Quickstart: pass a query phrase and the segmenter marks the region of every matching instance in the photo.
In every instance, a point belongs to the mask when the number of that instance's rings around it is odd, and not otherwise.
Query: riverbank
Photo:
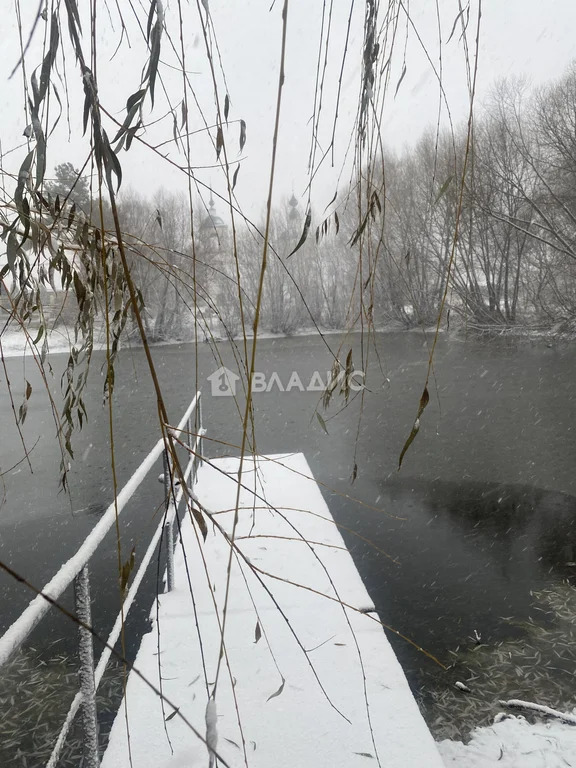
[[[492,726],[475,729],[467,743],[448,741],[439,742],[438,747],[446,768],[561,768],[573,768],[576,764],[576,726],[555,721],[549,722],[530,722],[522,715],[513,715],[501,713]]]
[[[519,343],[541,344],[548,347],[558,344],[567,344],[576,340],[576,325],[572,323],[558,323],[552,326],[518,326],[461,324],[444,325],[438,330],[439,334],[457,339],[465,339],[469,337],[483,341],[499,341],[508,340]],[[436,326],[403,326],[399,323],[392,323],[368,330],[359,328],[341,329],[308,327],[297,330],[290,334],[259,331],[258,340],[276,340],[313,337],[329,337],[353,338],[363,333],[373,337],[374,335],[415,334],[432,335],[436,333]],[[32,342],[37,332],[31,329],[28,339],[22,331],[4,331],[1,337],[2,353],[4,357],[32,355]],[[75,343],[72,331],[61,325],[48,333],[46,340],[49,352],[55,354],[67,353]],[[208,335],[203,330],[198,337],[201,342],[220,345],[226,343],[238,344],[242,338],[239,334],[230,338],[215,333]],[[149,342],[150,346],[157,347],[194,343],[194,332],[191,328],[188,338],[173,338]],[[92,349],[105,352],[106,346],[103,330],[96,338]],[[124,339],[122,346],[137,348],[142,346],[139,336]],[[43,342],[39,342],[34,352],[40,354]],[[245,336],[249,340],[254,338],[253,333],[249,331]]]
[[[14,357],[32,354],[32,348],[38,356],[41,352],[43,342],[39,341],[35,348],[32,343],[37,334],[37,330],[30,330],[28,338],[22,331],[10,330],[3,333],[0,337],[3,357]],[[315,337],[354,336],[362,332],[358,329],[335,329],[310,327],[301,329],[290,334],[265,331],[259,331],[257,339],[266,340]],[[72,331],[61,325],[48,333],[46,339],[49,352],[54,354],[67,353],[75,343]],[[169,346],[194,343],[194,332],[192,327],[187,338],[174,338],[156,341],[149,341],[150,346],[155,347]],[[231,342],[237,344],[243,337],[236,335],[232,339],[216,334],[208,336],[203,332],[199,334],[199,341],[218,344]],[[404,329],[392,325],[374,331],[374,333],[423,332],[430,332],[435,330],[418,328]],[[96,336],[93,347],[95,351],[106,351],[106,346],[104,332]],[[138,337],[131,337],[123,340],[122,346],[126,348],[139,348],[143,345]],[[254,338],[253,333],[248,332],[246,337],[249,341]]]

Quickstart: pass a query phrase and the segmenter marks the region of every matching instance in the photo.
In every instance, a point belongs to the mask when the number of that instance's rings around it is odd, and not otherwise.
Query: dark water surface
[[[273,390],[254,394],[257,449],[261,453],[304,452],[347,542],[381,618],[446,663],[454,647],[470,645],[478,634],[487,645],[523,635],[518,622],[527,621],[534,611],[533,592],[576,575],[576,347],[441,338],[429,390],[431,397],[417,437],[398,472],[398,456],[414,420],[425,379],[429,339],[418,333],[378,334],[376,350],[369,348],[367,391],[338,414],[343,404],[337,397],[325,417],[328,436],[313,415],[320,393]],[[0,557],[40,586],[77,547],[112,497],[107,409],[102,407],[101,355],[97,355],[87,397],[90,423],[77,438],[70,475],[71,497],[58,492],[59,456],[47,397],[31,361],[7,360],[16,405],[22,400],[24,376],[34,385],[24,432],[31,451],[32,475],[24,462],[4,476],[4,499],[0,509]],[[235,453],[241,434],[238,407],[232,398],[212,397],[207,377],[223,362],[235,370],[231,345],[222,343],[213,354],[206,344],[199,347],[197,361],[193,345],[156,346],[153,352],[172,422],[177,422],[198,384],[202,390],[209,457]],[[142,350],[125,350],[117,367],[114,411],[116,463],[120,487],[148,452],[157,436],[155,399]],[[324,374],[333,364],[329,350],[317,337],[259,341],[257,369],[269,378],[275,371],[285,386],[294,370],[306,385],[316,369]],[[155,522],[154,511],[163,498],[157,468],[126,513],[123,525],[123,551],[143,552]],[[104,631],[117,600],[115,543],[112,536],[93,567],[96,589],[95,624]],[[3,380],[0,389],[0,463],[3,473],[23,455]],[[3,631],[31,599],[23,587],[0,575],[0,624]],[[392,641],[412,684],[417,688],[436,665],[391,634]],[[362,352],[359,336],[351,336],[341,357],[352,347],[358,368]],[[55,394],[66,356],[53,355]],[[62,637],[69,631],[60,622],[49,637]],[[349,484],[354,463],[358,468],[357,481]]]

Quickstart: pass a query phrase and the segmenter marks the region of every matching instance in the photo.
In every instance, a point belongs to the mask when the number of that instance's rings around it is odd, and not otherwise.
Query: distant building
[[[209,202],[208,213],[203,218],[200,225],[200,235],[204,243],[210,242],[212,248],[221,249],[222,242],[226,235],[228,228],[223,219],[216,214],[215,205],[212,195]]]

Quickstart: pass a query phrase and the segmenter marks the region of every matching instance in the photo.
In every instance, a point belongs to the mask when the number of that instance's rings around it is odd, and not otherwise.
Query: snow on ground
[[[24,333],[16,330],[5,330],[0,337],[3,355],[7,357],[21,356],[25,354],[31,355],[31,341],[37,336],[37,329],[32,329],[30,333],[30,340],[28,341]],[[74,332],[62,325],[48,333],[49,352],[60,353],[69,352],[71,347],[74,343]],[[194,333],[191,329],[189,339],[170,339],[159,342],[153,342],[151,346],[163,346],[194,342]],[[320,329],[323,336],[359,333],[359,330]],[[287,334],[262,331],[258,333],[258,339],[279,339],[288,338]],[[291,336],[318,336],[318,330],[314,328],[304,328],[294,332]],[[205,341],[224,342],[228,340],[225,336],[215,332],[210,339],[201,332],[201,337]],[[384,327],[377,330],[380,333],[404,331],[401,327]],[[94,349],[100,350],[106,349],[103,333],[101,339],[94,344]],[[133,339],[129,342],[124,341],[124,345],[139,347],[139,339]],[[36,353],[40,356],[43,339],[38,342]],[[247,339],[253,338],[253,334],[247,333]],[[421,328],[410,329],[421,332]],[[234,339],[238,340],[241,337],[237,335]]]
[[[289,768],[351,768],[377,764],[391,768],[441,768],[443,763],[382,629],[373,616],[345,609],[336,601],[314,594],[313,588],[363,610],[371,607],[367,592],[301,453],[287,456],[263,458],[245,465],[242,482],[252,490],[241,490],[237,543],[255,567],[309,587],[304,589],[262,575],[290,626],[246,563],[232,562],[230,598],[226,626],[226,654],[216,694],[216,720],[211,714],[209,732],[218,731],[218,752],[230,766]],[[215,677],[220,649],[213,600],[222,614],[228,561],[228,547],[212,525],[206,542],[200,546],[188,521],[183,525],[183,549],[176,552],[177,589],[159,597],[159,621],[152,609],[153,630],[144,636],[135,666],[149,679],[158,685],[160,660],[164,693],[202,734],[206,734],[205,710]],[[139,768],[172,768],[208,764],[207,749],[168,705],[163,713],[158,698],[132,673],[127,691],[132,763]],[[198,496],[220,525],[231,531],[238,459],[220,459],[200,469]],[[124,768],[129,765],[124,711],[120,709],[101,768]],[[194,613],[194,601],[207,671],[204,676]],[[238,724],[233,693],[236,697],[242,733]],[[295,527],[313,544],[302,542]]]
[[[40,357],[43,339],[39,341],[37,347],[33,348],[31,343],[37,335],[37,330],[30,330],[29,340],[23,332],[9,331],[5,331],[0,338],[2,349],[2,353],[4,357],[15,357],[25,355],[32,355],[32,349]],[[66,331],[54,330],[48,336],[48,341],[49,351],[54,353],[65,352],[69,352],[73,342],[73,336],[70,337]]]
[[[492,726],[475,729],[468,744],[446,740],[439,743],[438,747],[447,768],[563,768],[576,766],[576,727],[557,722],[542,722],[531,724],[522,716],[512,716],[497,722]]]

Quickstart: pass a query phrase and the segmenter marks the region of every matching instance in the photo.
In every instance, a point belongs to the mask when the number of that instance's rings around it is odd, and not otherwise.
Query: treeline
[[[465,127],[449,133],[427,132],[415,146],[398,155],[386,153],[380,168],[338,197],[326,216],[307,225],[304,204],[291,197],[273,212],[268,259],[260,303],[260,330],[286,334],[315,326],[335,329],[357,326],[360,320],[379,326],[394,324],[406,327],[435,324],[445,292],[449,321],[480,329],[515,327],[572,329],[576,327],[576,64],[559,81],[535,90],[518,81],[502,82],[478,109],[470,136]],[[161,190],[150,200],[128,191],[120,197],[120,215],[130,253],[131,273],[142,297],[145,328],[151,340],[192,339],[196,320],[201,336],[234,337],[251,328],[258,302],[263,227],[228,217],[225,204],[195,200],[192,222],[188,196]],[[48,193],[65,197],[74,169],[61,165]],[[68,199],[85,211],[91,205],[87,185],[77,183]],[[293,254],[304,231],[305,241]]]
[[[445,289],[452,322],[459,319],[469,327],[571,327],[576,315],[576,69],[574,65],[560,81],[533,91],[518,81],[499,84],[476,115],[469,145],[467,171],[462,177],[468,138],[465,128],[449,133],[427,132],[416,145],[400,155],[386,154],[380,176],[365,180],[339,199],[327,218],[312,223],[303,246],[289,257],[304,229],[304,211],[293,197],[273,213],[269,258],[262,294],[260,329],[286,334],[315,324],[332,329],[357,324],[362,314],[377,326],[394,323],[408,327],[435,323]],[[125,197],[121,205],[125,230],[135,234],[145,258],[134,259],[134,268],[143,291],[151,338],[186,336],[196,283],[196,314],[209,333],[235,335],[241,331],[241,316],[250,327],[257,301],[262,239],[256,228],[236,222],[234,239],[225,214],[222,221],[208,205],[197,214],[192,238],[187,199],[161,191],[151,203],[134,196]],[[358,222],[365,224],[360,239]]]
[[[233,226],[221,207],[195,201],[192,225],[188,197],[182,193],[169,193],[161,189],[151,201],[133,192],[123,195],[119,208],[126,241],[130,249],[132,275],[141,292],[144,306],[143,316],[149,340],[193,339],[195,321],[202,337],[236,337],[244,331],[251,333],[258,300],[263,241],[262,227],[238,219]],[[273,212],[270,233],[268,260],[261,297],[259,327],[262,332],[290,334],[300,329],[317,326],[336,329],[354,323],[354,303],[351,298],[356,269],[355,256],[345,241],[326,238],[317,242],[312,233],[301,248],[290,258],[290,252],[299,240],[304,224],[304,217],[296,200],[292,199]]]
[[[372,236],[382,248],[378,263],[378,307],[383,319],[395,319],[407,324],[435,322],[447,280],[450,258],[455,245],[447,292],[447,307],[470,326],[572,326],[576,313],[576,66],[572,66],[560,81],[532,91],[519,81],[501,83],[477,112],[470,138],[468,166],[463,180],[463,159],[466,153],[467,133],[463,128],[453,136],[427,133],[414,148],[397,157],[386,157],[384,183],[386,205],[384,230]]]

